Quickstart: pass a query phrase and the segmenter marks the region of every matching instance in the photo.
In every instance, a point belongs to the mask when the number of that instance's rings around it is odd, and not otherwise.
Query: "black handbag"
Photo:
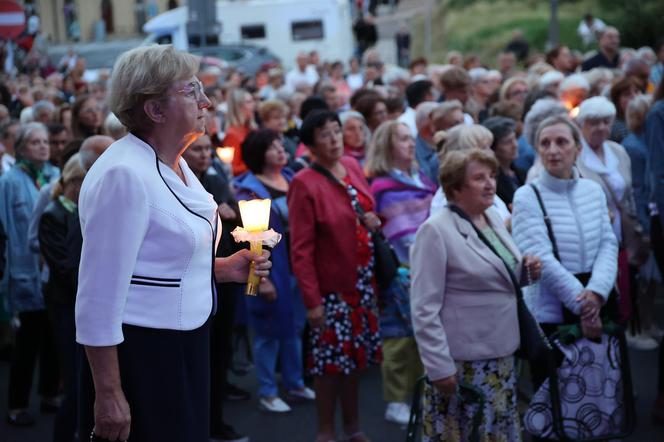
[[[397,273],[400,263],[392,246],[381,231],[378,230],[371,233],[374,251],[374,271],[376,280],[379,288],[384,290],[389,287]],[[358,192],[354,187],[339,180],[325,168],[315,163],[309,166],[336,184],[342,186],[347,193],[351,200],[351,204],[357,215],[361,223],[366,212],[361,206],[358,199]]]
[[[517,313],[519,324],[520,342],[520,346],[516,354],[517,357],[527,360],[536,360],[545,356],[553,349],[541,327],[535,319],[525,303],[519,281],[511,268],[502,258],[482,232],[477,228],[465,212],[455,205],[448,205],[449,209],[471,224],[478,236],[482,241],[495,255],[499,257],[505,266],[514,287],[517,300]]]

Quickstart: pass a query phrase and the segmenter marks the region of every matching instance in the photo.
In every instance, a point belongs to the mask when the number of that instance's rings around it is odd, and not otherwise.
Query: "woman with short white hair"
[[[587,99],[580,105],[577,120],[582,132],[582,149],[577,162],[577,166],[582,176],[599,183],[605,194],[611,216],[613,229],[620,245],[619,264],[620,272],[618,282],[621,292],[620,302],[621,306],[621,312],[628,317],[631,311],[630,294],[629,269],[625,242],[626,238],[624,230],[629,222],[629,218],[636,219],[636,214],[632,184],[631,160],[624,148],[619,144],[609,140],[610,131],[616,114],[616,109],[613,103],[604,97],[598,96]],[[636,273],[635,268],[632,273]]]

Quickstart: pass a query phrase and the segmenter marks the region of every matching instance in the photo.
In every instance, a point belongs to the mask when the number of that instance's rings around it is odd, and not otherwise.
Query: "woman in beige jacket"
[[[516,380],[513,355],[520,345],[515,290],[508,268],[517,275],[529,275],[531,281],[539,278],[541,264],[538,258],[522,257],[492,205],[496,189],[495,176],[498,166],[493,153],[479,150],[451,152],[446,156],[441,168],[440,180],[449,202],[448,206],[428,219],[419,229],[411,253],[411,310],[415,335],[429,382],[425,388],[424,411],[424,441],[455,441],[468,439],[475,407],[467,406],[456,393],[458,382],[473,384],[483,392],[486,400],[480,429],[481,439],[519,441],[521,436],[516,393]]]

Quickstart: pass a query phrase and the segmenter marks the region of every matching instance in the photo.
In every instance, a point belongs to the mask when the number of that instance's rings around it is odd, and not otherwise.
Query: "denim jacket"
[[[4,228],[7,238],[5,271],[0,286],[0,301],[4,303],[6,311],[20,312],[41,310],[45,307],[42,292],[42,284],[40,274],[40,263],[39,254],[31,249],[28,242],[28,227],[32,216],[33,208],[39,192],[31,177],[16,165],[0,178],[0,221]],[[50,179],[55,178],[60,174],[55,167],[45,164],[45,175]]]

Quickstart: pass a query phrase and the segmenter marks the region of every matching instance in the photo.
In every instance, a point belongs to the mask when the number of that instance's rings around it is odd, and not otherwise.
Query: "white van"
[[[297,52],[317,50],[323,60],[341,60],[346,62],[353,52],[352,20],[349,0],[217,0],[216,5],[217,20],[221,26],[219,37],[219,44],[249,43],[267,48],[271,52],[279,57],[287,68],[294,67]],[[142,29],[148,34],[147,42],[170,43],[180,50],[189,50],[186,26],[188,18],[188,7],[182,6],[161,14],[146,23]]]

